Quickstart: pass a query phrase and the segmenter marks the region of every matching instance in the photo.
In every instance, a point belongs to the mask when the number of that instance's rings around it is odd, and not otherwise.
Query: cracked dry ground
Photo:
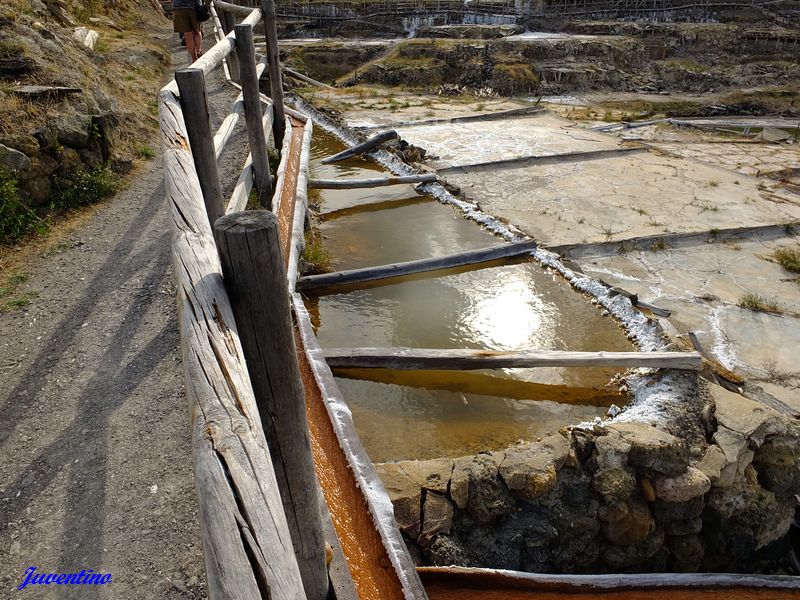
[[[170,254],[170,238],[160,158],[138,166],[126,190],[92,210],[55,245],[18,267],[30,275],[21,291],[37,294],[26,309],[0,314],[0,454],[0,598],[13,595],[29,565],[49,573],[78,572],[83,569],[112,574],[112,583],[104,586],[51,586],[26,590],[30,597],[140,599],[205,597],[203,560],[195,493]],[[208,82],[213,127],[228,111],[234,92],[216,72]],[[224,187],[230,191],[241,167],[243,132],[238,130],[220,164]],[[175,45],[172,58],[176,69],[186,64],[185,51]]]

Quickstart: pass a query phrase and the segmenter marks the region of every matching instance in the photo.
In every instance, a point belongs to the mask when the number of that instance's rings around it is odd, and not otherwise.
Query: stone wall
[[[386,463],[376,465],[394,505],[396,519],[411,549],[421,564],[477,566],[552,573],[727,570],[751,572],[757,553],[786,534],[793,519],[800,489],[800,425],[767,407],[713,385],[703,384],[697,398],[686,401],[698,407],[663,427],[643,422],[625,422],[625,415],[593,425],[565,428],[560,434],[532,442],[521,443],[505,450],[451,459]]]

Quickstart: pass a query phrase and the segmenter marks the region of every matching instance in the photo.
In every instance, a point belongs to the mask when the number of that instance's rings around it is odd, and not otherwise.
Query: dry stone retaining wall
[[[418,561],[423,564],[477,566],[555,573],[653,571],[749,570],[755,552],[784,537],[793,519],[800,489],[800,425],[771,409],[715,386],[703,393],[707,403],[697,421],[699,436],[689,427],[675,435],[647,423],[612,420],[586,427],[572,427],[546,439],[522,443],[502,451],[455,458],[387,463],[376,465],[394,505],[396,519]]]

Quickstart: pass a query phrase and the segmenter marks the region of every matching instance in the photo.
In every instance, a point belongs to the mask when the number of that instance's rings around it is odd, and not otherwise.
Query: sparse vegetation
[[[19,193],[17,181],[13,175],[4,170],[0,170],[0,244],[8,244],[13,243],[32,233],[44,234],[47,228],[45,222],[29,207],[23,201]]]
[[[6,312],[18,308],[23,308],[29,304],[31,300],[38,295],[34,292],[27,292],[17,295],[16,293],[19,286],[28,280],[28,275],[23,272],[15,272],[8,276],[5,282],[0,288],[0,312]]]
[[[745,309],[758,312],[762,312],[774,314],[783,314],[784,310],[781,304],[774,298],[766,298],[758,294],[748,293],[739,298],[738,306]]]
[[[136,153],[139,158],[146,159],[150,159],[155,158],[156,154],[155,150],[151,147],[147,145],[141,145],[136,149]]]
[[[324,246],[322,236],[318,229],[313,228],[305,232],[305,245],[302,257],[304,261],[309,269],[309,273],[322,273],[331,271],[331,267],[332,257],[329,252]]]
[[[785,269],[793,273],[800,273],[800,247],[783,247],[775,249],[771,257]]]
[[[120,178],[106,167],[99,167],[78,172],[69,178],[57,179],[53,196],[52,207],[61,210],[65,210],[95,203],[104,198],[111,195],[120,189],[121,183]]]

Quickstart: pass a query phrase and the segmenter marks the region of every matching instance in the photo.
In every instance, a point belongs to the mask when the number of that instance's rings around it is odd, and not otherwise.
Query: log
[[[191,423],[192,449],[209,598],[261,598],[302,600],[305,596],[288,527],[249,377],[242,358],[243,353],[221,270],[191,153],[186,142],[187,134],[178,98],[168,85],[160,92],[159,103],[165,189],[173,237],[172,252],[178,299],[178,317],[181,331],[183,364]]]
[[[288,283],[289,293],[294,294],[298,275],[298,264],[305,246],[305,226],[308,201],[308,189],[309,167],[311,155],[311,145],[313,133],[313,122],[310,118],[305,121],[301,148],[295,197],[294,216],[292,226],[287,265]]]
[[[539,107],[525,107],[521,108],[482,114],[459,117],[447,118],[438,118],[415,121],[408,121],[392,124],[393,127],[403,127],[403,128],[438,124],[455,123],[461,123],[479,121],[486,121],[499,120],[523,116],[538,116],[546,114],[546,109]],[[360,127],[357,129],[367,130],[384,128],[383,124],[374,126]]]
[[[222,41],[225,36],[221,20],[212,1],[209,6],[209,10],[214,24],[213,29],[214,35],[217,42]],[[234,85],[238,85],[231,81],[230,69],[229,69],[227,60],[223,60],[222,65],[226,81]]]
[[[329,89],[331,90],[336,89],[334,87],[316,80],[301,73],[293,69],[284,66],[283,71],[289,75],[299,80],[324,89]]]
[[[246,17],[250,15],[254,10],[259,10],[251,7],[242,6],[222,1],[223,0],[214,0],[215,7],[220,11]]]
[[[343,160],[363,154],[371,150],[388,141],[400,138],[396,131],[390,130],[379,134],[362,143],[334,155],[326,158],[321,161],[322,164],[328,164]]]
[[[180,102],[193,158],[210,224],[224,214],[224,206],[210,121],[204,74],[200,69],[192,67],[175,72],[175,77],[180,93]]]
[[[461,165],[455,165],[441,168],[437,170],[438,174],[457,172],[496,170],[507,168],[517,168],[525,166],[556,164],[568,162],[576,162],[609,158],[635,153],[648,152],[648,147],[632,147],[583,152],[576,152],[539,156],[530,156]]]
[[[412,274],[484,263],[531,253],[536,249],[537,245],[535,241],[527,240],[520,242],[510,243],[433,258],[424,259],[386,265],[328,273],[303,277],[298,281],[298,289],[306,291],[337,285],[360,283],[399,277]]]
[[[331,368],[367,368],[445,370],[466,370],[508,368],[564,367],[578,367],[665,368],[700,371],[702,367],[702,356],[695,352],[582,352],[560,351],[499,351],[409,348],[335,348],[324,350],[325,358]]]
[[[268,211],[247,211],[224,216],[215,223],[214,231],[226,286],[229,292],[233,313],[239,329],[244,356],[270,453],[306,595],[310,600],[324,600],[329,589],[325,557],[325,541],[320,510],[320,499],[310,446],[303,387],[294,346],[294,336],[283,256],[278,234],[277,215]]]
[[[311,188],[325,189],[353,189],[370,188],[406,184],[410,184],[437,181],[438,177],[435,173],[426,173],[417,175],[367,179],[339,179],[335,180],[321,179],[314,179],[310,180],[309,184]]]
[[[235,83],[241,84],[240,77],[240,68],[239,64],[240,60],[238,52],[230,52],[226,58],[228,64],[230,79]],[[235,31],[236,23],[236,19],[234,14],[230,12],[223,12],[222,17],[222,25],[224,33],[227,35]],[[239,45],[237,41],[237,51]]]
[[[267,46],[268,69],[270,82],[271,96],[273,103],[274,116],[273,125],[273,133],[275,148],[281,150],[286,129],[286,117],[284,107],[282,77],[281,72],[274,0],[261,0]]]
[[[237,53],[239,60],[237,67],[240,71],[240,79],[249,146],[252,159],[253,179],[260,206],[271,211],[272,183],[267,148],[267,142],[263,125],[263,114],[260,96],[258,75],[253,40],[253,28],[249,25],[235,25]]]

